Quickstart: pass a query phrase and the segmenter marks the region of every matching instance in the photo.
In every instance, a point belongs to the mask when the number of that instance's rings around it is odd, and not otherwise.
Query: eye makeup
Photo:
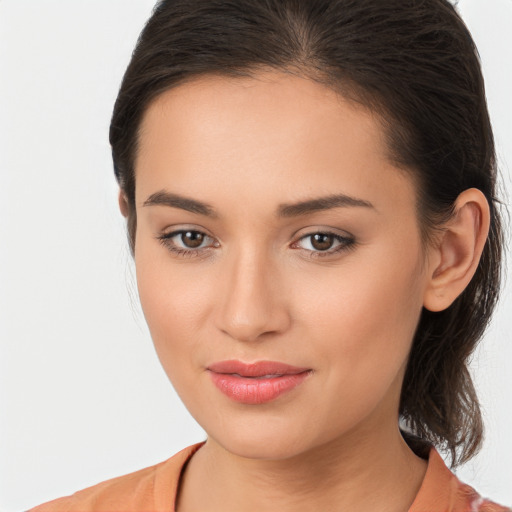
[[[179,257],[191,258],[205,255],[221,245],[211,237],[202,231],[190,229],[181,229],[159,235],[156,238],[163,246],[173,254]],[[309,258],[325,258],[354,248],[356,242],[354,238],[350,236],[345,236],[326,230],[318,230],[306,234],[302,236],[296,241],[291,244],[291,248],[295,250],[300,250],[308,254]],[[308,245],[312,248],[305,248],[300,246],[300,242],[309,240]],[[329,247],[323,248],[315,248],[315,244],[326,245],[326,240]],[[200,246],[208,239],[213,242],[203,247]],[[188,241],[184,238],[188,236]],[[192,245],[187,246],[187,243]]]

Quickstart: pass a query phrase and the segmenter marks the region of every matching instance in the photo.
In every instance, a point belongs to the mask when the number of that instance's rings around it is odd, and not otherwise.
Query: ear
[[[434,312],[446,310],[464,290],[471,280],[477,268],[488,234],[490,222],[490,211],[488,202],[483,193],[478,189],[472,188],[466,190],[459,195],[455,204],[455,212],[453,216],[443,227],[443,232],[436,247],[433,248],[429,259],[430,263],[428,283],[425,291],[423,304],[426,309]]]
[[[128,215],[129,210],[128,205],[128,201],[124,192],[120,188],[118,198],[118,202],[121,213],[124,217],[127,217]]]

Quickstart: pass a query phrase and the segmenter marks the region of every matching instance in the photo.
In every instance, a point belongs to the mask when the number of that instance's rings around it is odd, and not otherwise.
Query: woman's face
[[[331,442],[342,442],[389,425],[397,426],[399,397],[404,368],[421,310],[428,277],[416,214],[415,191],[412,180],[388,160],[382,127],[372,114],[343,100],[319,84],[290,75],[271,72],[259,75],[258,80],[208,76],[164,93],[151,104],[143,120],[136,169],[137,227],[135,253],[138,286],[143,309],[161,363],[185,405],[212,440],[233,453],[254,458],[286,458]]]

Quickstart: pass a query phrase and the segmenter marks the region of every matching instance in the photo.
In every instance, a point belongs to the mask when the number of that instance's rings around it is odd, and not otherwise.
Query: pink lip
[[[222,393],[235,401],[246,404],[261,404],[275,399],[279,396],[293,389],[306,379],[311,373],[311,369],[297,367],[278,362],[268,361],[261,361],[249,364],[234,360],[214,363],[208,367],[212,381]]]

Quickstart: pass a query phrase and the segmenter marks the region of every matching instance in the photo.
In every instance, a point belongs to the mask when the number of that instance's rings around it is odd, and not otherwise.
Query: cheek
[[[137,279],[140,298],[145,317],[151,329],[153,335],[158,334],[157,338],[174,338],[181,330],[186,329],[187,335],[192,335],[200,323],[200,313],[203,309],[205,281],[197,283],[189,273],[182,275],[175,269],[148,265],[147,267],[139,266],[137,270]]]
[[[316,339],[316,352],[329,372],[328,378],[333,384],[332,389],[346,390],[347,395],[353,393],[352,398],[357,399],[364,395],[377,397],[381,391],[385,391],[394,380],[406,361],[422,308],[422,281],[417,262],[417,253],[412,247],[408,253],[387,259],[385,251],[372,254],[371,261],[362,254],[360,258],[354,257],[337,277],[321,288],[312,286],[304,294],[304,306],[302,313],[304,328],[309,330],[308,338]]]
[[[138,240],[135,254],[137,283],[140,300],[146,321],[148,325],[154,345],[163,367],[170,378],[180,374],[180,370],[185,370],[184,361],[194,361],[201,336],[199,335],[205,320],[208,300],[206,290],[208,280],[198,278],[197,273],[190,270],[190,263],[172,264],[168,255],[158,247],[151,249],[151,244],[146,244],[142,235]]]
[[[298,300],[302,298],[303,307],[300,311],[299,320],[303,350],[307,351],[317,366],[320,387],[307,405],[310,409],[310,417],[325,425],[333,437],[338,431],[348,430],[376,409],[380,403],[387,404],[387,414],[397,408],[402,375],[421,310],[421,283],[415,263],[409,258],[387,266],[380,257],[371,263],[362,257],[347,265],[334,279],[313,282],[296,294]]]

